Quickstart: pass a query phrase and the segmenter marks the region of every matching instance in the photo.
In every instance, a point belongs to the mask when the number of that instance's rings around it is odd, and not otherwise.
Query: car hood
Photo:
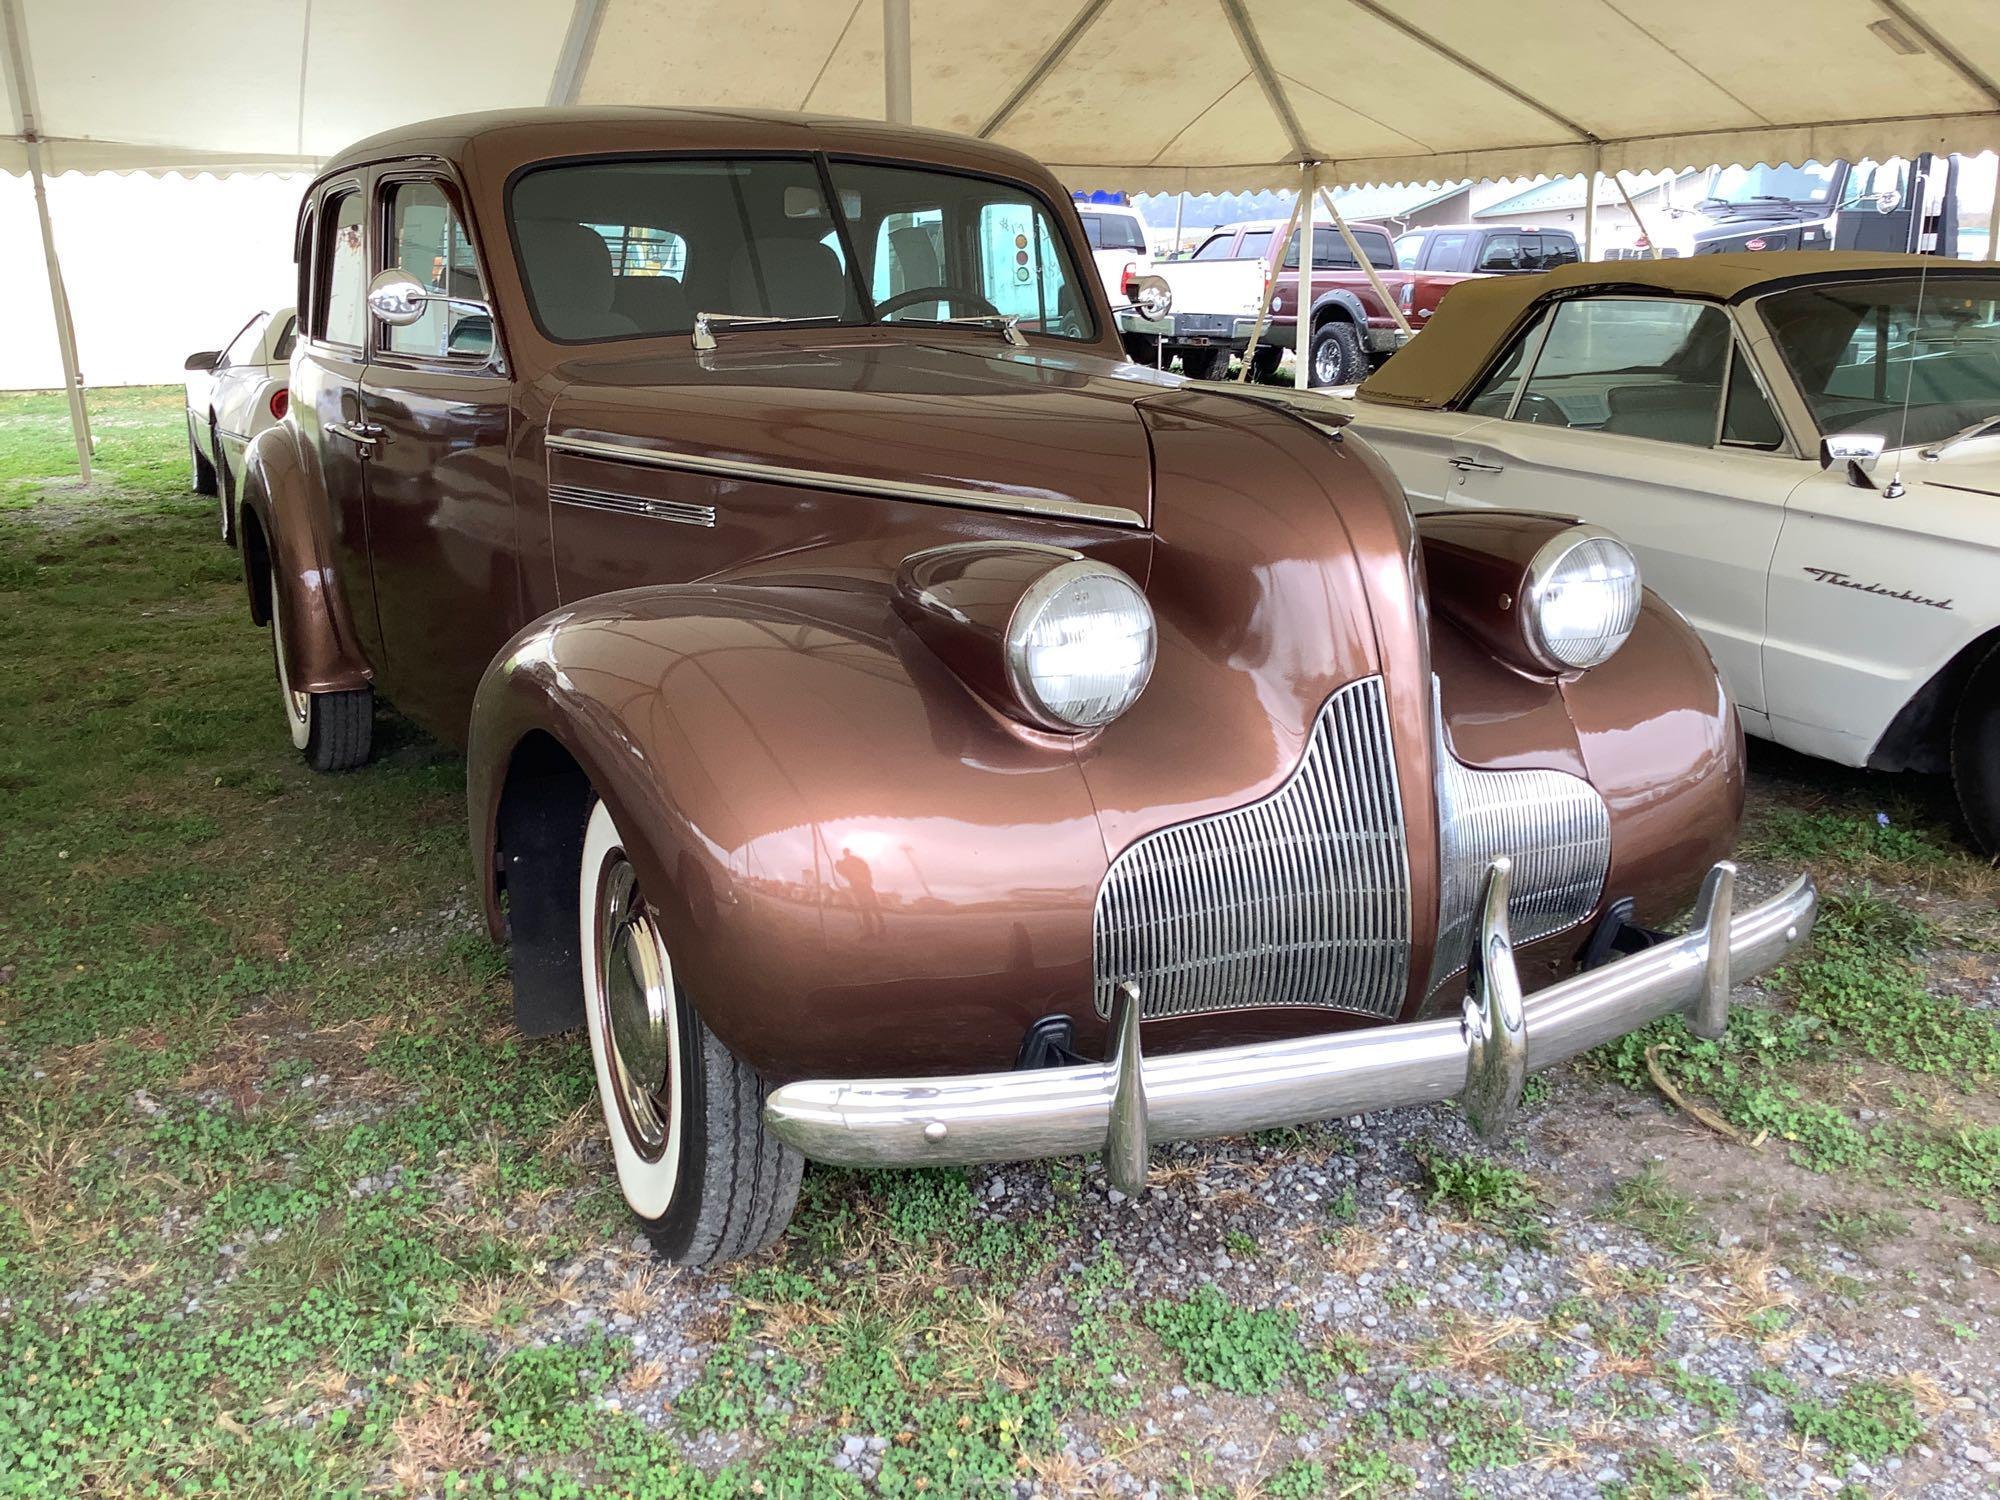
[[[1901,455],[1904,480],[1986,495],[2000,496],[2000,434],[1961,442],[1933,460],[1922,459],[1916,447],[1903,450]],[[1876,468],[1877,483],[1886,483],[1886,475],[1896,470],[1898,453],[1884,453]]]
[[[849,342],[760,343],[711,351],[576,359],[557,368],[562,387],[549,419],[549,437],[615,442],[872,482],[936,486],[1039,507],[1067,504],[1102,509],[1105,517],[1151,524],[1151,451],[1136,402],[1180,381],[1093,354],[1014,349],[987,335],[888,338],[874,332]]]

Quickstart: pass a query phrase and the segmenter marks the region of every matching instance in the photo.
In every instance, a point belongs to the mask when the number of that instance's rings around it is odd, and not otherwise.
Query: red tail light
[[[269,399],[269,409],[273,420],[283,421],[288,411],[289,405],[289,389],[282,386],[273,391]]]
[[[1126,262],[1121,271],[1120,284],[1128,297],[1134,296],[1133,290],[1139,274],[1137,265],[1133,262]]]

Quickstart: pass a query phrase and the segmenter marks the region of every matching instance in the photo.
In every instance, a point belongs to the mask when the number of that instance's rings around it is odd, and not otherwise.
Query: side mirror
[[[221,363],[221,351],[212,350],[199,352],[188,356],[184,363],[184,370],[191,372],[213,372]]]
[[[1884,187],[1874,194],[1876,212],[1885,215],[1895,212],[1900,206],[1903,198],[1901,190],[1894,187]]]
[[[1844,433],[1824,436],[1820,444],[1820,461],[1823,469],[1830,469],[1839,463],[1846,466],[1849,483],[1864,488],[1875,488],[1867,476],[1874,471],[1886,446],[1884,435],[1868,433]]]
[[[1142,315],[1149,319],[1164,319],[1170,315],[1173,302],[1172,286],[1163,278],[1155,274],[1137,277],[1132,288],[1134,303]]]
[[[377,320],[392,327],[408,326],[419,320],[423,315],[426,303],[433,300],[433,295],[401,267],[387,267],[372,279],[366,292],[366,301],[370,311]]]

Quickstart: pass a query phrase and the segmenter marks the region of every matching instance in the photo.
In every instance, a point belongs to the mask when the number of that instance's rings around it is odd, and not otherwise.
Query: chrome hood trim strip
[[[552,453],[762,483],[770,483],[913,502],[1073,520],[1130,528],[1144,528],[1145,517],[1122,506],[1095,505],[1048,495],[1010,495],[958,486],[926,484],[740,460],[570,436],[550,436],[544,445]]]

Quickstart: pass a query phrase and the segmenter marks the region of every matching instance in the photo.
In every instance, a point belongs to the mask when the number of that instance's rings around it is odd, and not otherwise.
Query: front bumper
[[[923,1078],[800,1081],[774,1090],[765,1104],[765,1121],[775,1134],[814,1160],[849,1166],[922,1166],[1016,1160],[1102,1150],[1112,1183],[1130,1194],[1143,1188],[1152,1143],[1228,1135],[1462,1096],[1470,1122],[1488,1139],[1505,1131],[1517,1113],[1526,1076],[1670,1014],[1681,1013],[1699,1036],[1720,1036],[1732,985],[1781,963],[1810,933],[1817,897],[1810,876],[1801,876],[1775,898],[1748,911],[1733,912],[1734,865],[1717,864],[1704,883],[1692,928],[1684,935],[1522,997],[1505,914],[1511,861],[1495,860],[1481,892],[1479,937],[1460,1017],[1145,1058],[1141,1055],[1138,990],[1127,984],[1112,1018],[1112,1055],[1103,1063],[1038,1070]]]

